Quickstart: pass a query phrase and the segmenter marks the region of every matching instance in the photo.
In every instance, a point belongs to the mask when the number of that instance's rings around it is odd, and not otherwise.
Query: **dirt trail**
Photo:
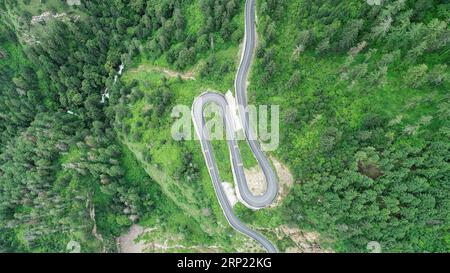
[[[197,80],[194,76],[194,72],[192,71],[188,71],[184,73],[183,73],[165,68],[156,66],[149,66],[144,64],[134,69],[129,70],[130,73],[149,72],[157,72],[165,74],[166,76],[174,78],[179,77],[183,79],[184,80]]]

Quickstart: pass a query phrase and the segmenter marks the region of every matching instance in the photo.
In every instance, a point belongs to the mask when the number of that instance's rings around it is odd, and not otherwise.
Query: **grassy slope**
[[[130,135],[137,132],[143,132],[143,140],[139,143],[128,143],[129,147],[139,156],[140,150],[150,147],[152,161],[155,166],[145,166],[148,172],[162,187],[164,192],[193,216],[203,222],[204,217],[200,216],[198,203],[213,208],[215,218],[219,219],[219,229],[215,228],[216,238],[223,227],[227,228],[227,224],[218,205],[212,185],[202,157],[199,143],[195,141],[187,141],[182,144],[171,140],[171,127],[173,120],[169,117],[169,113],[162,117],[162,124],[150,127],[136,128],[136,123],[141,122],[145,124],[145,120],[141,114],[146,103],[144,98],[130,106],[134,116],[126,122],[132,127]],[[215,90],[223,92],[227,90],[234,90],[234,79],[240,58],[239,47],[225,43],[215,45],[224,49],[214,52],[219,62],[233,60],[235,68],[222,76],[223,81],[210,77],[200,79],[197,72],[195,81],[191,80],[181,81],[174,78],[167,79],[171,89],[175,94],[175,101],[174,105],[179,104],[190,106],[194,98],[206,90]],[[238,204],[235,211],[246,222],[258,229],[276,241],[281,250],[293,245],[289,238],[279,240],[275,239],[275,234],[270,233],[266,228],[273,228],[283,224],[282,216],[283,208],[261,210],[255,213],[243,206]],[[129,68],[122,78],[125,82],[138,81],[140,89],[146,94],[151,94],[153,89],[161,84],[166,75],[152,71],[154,67],[168,67],[163,56],[154,62],[143,59],[135,60],[133,67]],[[187,182],[173,180],[173,173],[180,167],[182,154],[186,150],[194,153],[194,161],[201,169],[201,179],[194,185],[183,185]],[[223,181],[233,181],[228,150],[226,143],[222,141],[213,141],[215,153]],[[248,146],[245,141],[240,141],[240,145],[245,167],[250,168],[257,164]],[[195,30],[199,14],[191,14],[188,18],[188,30]],[[204,61],[203,58],[198,64],[188,70],[197,71]],[[243,22],[242,14],[237,20]],[[187,205],[183,199],[190,200]],[[204,58],[208,58],[210,54],[205,54]],[[216,226],[209,222],[209,226]]]
[[[143,163],[145,169],[155,181],[159,183],[163,192],[188,215],[197,223],[206,237],[204,243],[213,243],[226,250],[232,251],[243,247],[241,241],[248,241],[245,237],[232,231],[225,219],[221,209],[216,200],[215,193],[207,171],[198,141],[192,141],[178,142],[171,139],[171,127],[174,121],[170,116],[170,110],[158,119],[160,124],[149,124],[137,129],[136,123],[146,123],[142,115],[144,107],[148,107],[144,95],[144,99],[139,100],[129,106],[133,116],[125,122],[131,126],[131,135],[137,132],[143,133],[142,140],[136,142],[129,136],[122,136],[124,142],[142,163],[142,150],[149,149],[152,157],[152,164]],[[219,36],[215,40],[215,55],[219,63],[234,62],[233,68],[218,80],[210,77],[200,79],[197,72],[211,53],[205,54],[195,66],[187,69],[194,72],[196,80],[180,80],[176,78],[171,78],[163,73],[155,71],[154,67],[163,67],[172,68],[166,63],[164,55],[155,61],[149,61],[143,57],[136,59],[123,75],[122,79],[126,84],[136,80],[140,89],[147,95],[151,95],[154,89],[162,84],[163,78],[167,78],[168,85],[174,94],[173,106],[180,104],[190,107],[195,97],[207,90],[215,90],[221,92],[233,89],[235,70],[239,61],[239,48],[235,43],[222,41]],[[181,166],[182,155],[186,152],[191,152],[194,156],[193,162],[200,167],[200,177],[199,181],[188,182],[183,179],[177,179],[174,174]],[[224,141],[214,141],[219,168],[224,181],[232,181],[232,177],[229,160],[228,149]],[[195,1],[186,8],[187,26],[189,32],[196,32],[200,27],[202,16],[198,9],[199,1]],[[242,144],[244,160],[247,166],[252,167],[255,163],[248,146]],[[167,214],[167,218],[175,220],[170,225],[179,225],[185,218],[175,219],[176,215]],[[210,208],[212,216],[204,216],[201,210],[205,208]],[[237,17],[235,23],[242,21],[244,16]],[[195,134],[193,126],[190,131]]]
[[[195,141],[181,145],[173,142],[161,144],[161,142],[171,138],[170,134],[171,118],[167,115],[165,125],[155,128],[146,128],[143,141],[139,143],[124,141],[121,164],[125,171],[125,182],[141,187],[157,201],[152,209],[152,214],[139,220],[139,224],[148,227],[158,226],[158,230],[145,237],[150,242],[172,238],[178,238],[174,243],[186,246],[195,246],[208,252],[208,246],[215,246],[225,251],[240,249],[247,252],[254,244],[243,235],[234,233],[227,223],[217,202],[213,188],[201,154],[199,144]],[[225,75],[221,75],[221,80],[207,79],[180,82],[176,79],[170,79],[171,87],[176,95],[176,103],[190,106],[194,98],[205,90],[217,90],[224,91],[233,89],[235,69]],[[99,187],[95,190],[93,199],[95,207],[98,232],[107,237],[120,235],[130,223],[119,218],[115,212],[110,211],[111,196],[101,191]],[[11,19],[16,28],[22,32],[32,31],[38,33],[45,31],[45,26],[35,25],[30,29],[23,29],[16,13],[25,11],[31,16],[39,15],[46,11],[77,13],[77,9],[67,6],[60,1],[50,0],[43,4],[38,0],[33,0],[27,5],[21,1],[15,6],[8,7],[4,14]],[[138,80],[142,90],[150,94],[153,87],[161,83],[163,74],[156,72],[147,72],[147,68],[168,66],[164,56],[155,61],[141,59],[135,60],[135,69],[139,65],[144,67],[143,71],[131,69],[122,77],[124,81]],[[172,174],[180,165],[181,154],[185,151],[191,151],[195,156],[194,160],[201,168],[201,179],[192,185],[182,185],[188,182],[175,180]],[[222,40],[220,36],[215,35],[215,54],[219,62],[233,62],[237,68],[239,57],[239,47],[231,42]],[[187,17],[188,32],[195,33],[200,29],[203,19],[199,6],[199,1],[194,1],[186,6],[184,13]],[[15,66],[29,64],[19,45],[7,44],[2,47],[8,54],[8,58],[0,60],[0,64],[7,62]],[[220,168],[225,180],[232,181],[228,151],[225,143],[215,142],[214,146],[218,148],[216,156],[220,164]],[[101,251],[101,245],[92,235],[85,239],[82,233],[72,238],[83,243],[83,251]],[[139,151],[150,143],[154,165],[145,164]],[[127,121],[133,126],[138,121],[144,102],[140,101],[131,106],[134,117]],[[58,165],[75,160],[80,156],[78,149],[73,146],[69,153],[59,160]],[[242,144],[244,163],[249,167],[255,164],[248,147]],[[192,69],[196,70],[212,52],[203,54],[199,63]],[[212,216],[203,216],[202,208],[210,208]],[[72,183],[92,184],[92,181],[73,181]],[[234,23],[239,24],[244,19],[241,14]],[[63,171],[57,172],[57,177],[62,177]],[[242,242],[248,242],[248,246],[243,246]],[[46,86],[41,86],[41,90],[46,90]],[[174,249],[179,252],[183,249]]]
[[[213,241],[211,237],[201,229],[195,219],[187,216],[182,209],[175,204],[172,200],[162,193],[161,188],[156,182],[152,180],[141,166],[141,163],[137,160],[132,152],[128,148],[123,147],[124,156],[121,160],[122,164],[126,171],[125,176],[126,181],[137,187],[141,187],[146,192],[152,196],[151,200],[155,200],[152,205],[152,213],[140,221],[141,225],[151,228],[157,226],[157,232],[151,232],[146,239],[150,241],[164,240],[178,235],[181,232],[186,235],[178,239],[176,243],[182,245],[210,245]]]
[[[135,132],[143,132],[143,139],[137,142],[123,136],[124,143],[135,153],[136,157],[143,162],[141,150],[149,149],[152,157],[152,164],[142,163],[152,178],[160,184],[163,192],[174,202],[198,222],[204,231],[210,233],[221,247],[227,247],[229,238],[220,234],[232,232],[222,214],[221,208],[216,201],[215,193],[202,157],[200,145],[195,141],[176,142],[172,140],[171,133],[172,120],[167,112],[162,119],[162,124],[144,128],[136,128],[136,123],[145,121],[141,114],[145,104],[145,98],[131,105],[133,117],[125,122],[131,125],[131,136]],[[194,98],[204,90],[211,88],[216,89],[221,88],[213,83],[206,83],[199,81],[188,81],[180,82],[176,79],[169,79],[169,85],[175,96],[175,103],[190,106]],[[193,162],[200,167],[200,180],[191,182],[175,179],[175,173],[181,166],[181,160],[184,152],[191,152],[194,156]],[[150,76],[148,72],[139,73],[127,72],[123,77],[124,81],[138,80],[141,88],[145,94],[151,94],[152,87],[145,88],[145,83],[152,85],[160,85],[163,75],[153,72]],[[223,179],[232,182],[232,176],[229,167],[229,157],[226,145],[220,142],[213,142],[216,149],[216,154]],[[201,214],[203,208],[208,208],[212,210],[213,215],[206,217]],[[195,133],[193,127],[190,132]],[[237,243],[233,248],[238,247]]]

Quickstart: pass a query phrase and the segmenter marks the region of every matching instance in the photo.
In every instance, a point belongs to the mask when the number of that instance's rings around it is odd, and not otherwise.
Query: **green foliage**
[[[65,1],[20,1],[4,0],[0,5],[0,251],[37,252],[66,252],[68,241],[77,240],[85,252],[115,251],[115,238],[136,222],[160,227],[155,236],[177,237],[188,245],[219,245],[226,250],[235,250],[243,237],[229,238],[230,230],[218,204],[197,142],[174,142],[170,135],[172,106],[179,103],[190,105],[194,97],[205,90],[232,90],[238,56],[238,44],[243,36],[243,2],[235,0],[149,0],[87,1],[80,6],[67,6]],[[284,223],[320,232],[327,238],[331,238],[337,251],[366,251],[368,241],[379,241],[384,251],[441,252],[449,251],[449,118],[449,5],[443,1],[384,1],[382,6],[369,6],[366,1],[262,0],[258,2],[259,44],[248,97],[259,104],[282,104],[281,146],[276,154],[287,163],[301,184],[297,184],[280,208],[251,212],[241,206],[236,210],[244,220],[256,226],[273,228]],[[159,66],[195,72],[196,80],[171,79],[157,71],[145,71]],[[214,142],[224,179],[231,180],[226,146]],[[31,22],[32,15],[66,13],[62,19],[49,18],[40,22]],[[243,155],[246,167],[256,164],[244,144]],[[115,78],[121,64],[133,67],[121,78]],[[110,99],[101,100],[106,92]],[[289,245],[281,241],[281,249]]]
[[[83,251],[115,250],[114,239],[134,221],[149,216],[161,198],[154,186],[148,191],[149,184],[154,184],[144,175],[146,183],[133,181],[127,163],[119,161],[123,152],[117,142],[115,133],[110,128],[111,117],[115,117],[115,105],[124,93],[113,78],[121,63],[126,63],[143,48],[139,44],[159,32],[170,35],[167,47],[185,39],[183,31],[186,23],[182,10],[187,4],[169,0],[165,1],[132,1],[130,10],[124,7],[129,1],[119,1],[113,6],[103,1],[83,1],[80,7],[70,8],[58,2],[38,3],[29,0],[19,7],[8,1],[2,5],[1,59],[0,120],[2,161],[0,165],[2,216],[2,249],[21,251],[65,251],[66,244],[71,239],[81,242]],[[155,116],[166,113],[172,102],[171,90],[162,85],[151,97],[151,102],[158,106],[155,110]],[[40,7],[50,9],[50,15],[62,10],[70,10],[64,19],[50,18],[40,22],[31,23],[31,16],[43,13]],[[190,51],[181,50],[179,66],[184,66],[194,61]],[[37,147],[30,145],[21,149],[14,147],[25,141],[39,141]],[[48,202],[48,212],[40,211],[34,202]],[[33,132],[43,130],[47,133],[36,139],[23,132]],[[101,102],[105,88],[111,89],[109,101]],[[142,99],[139,89],[131,92],[134,100]],[[22,37],[32,34],[35,40],[17,40],[16,35]],[[53,143],[47,138],[60,136],[60,141]],[[35,157],[30,152],[41,156],[36,162],[28,161]],[[12,172],[22,170],[23,176],[13,176]],[[50,124],[41,130],[43,119]],[[141,140],[142,134],[135,131],[135,138]],[[145,160],[150,162],[151,156],[147,150]],[[33,180],[39,178],[39,184],[35,187]],[[26,193],[31,189],[39,193]],[[17,18],[21,24],[13,24]],[[82,16],[80,20],[74,19],[78,15]]]
[[[448,252],[449,245],[444,236],[449,227],[449,189],[448,136],[449,118],[444,109],[448,103],[449,74],[445,64],[449,62],[448,15],[438,11],[449,7],[438,0],[424,5],[411,1],[383,1],[383,6],[370,6],[364,1],[273,1],[266,0],[259,3],[261,42],[250,88],[255,95],[257,104],[281,104],[282,117],[281,136],[282,141],[277,154],[288,163],[295,176],[301,183],[296,185],[280,210],[276,210],[272,215],[282,214],[285,222],[304,229],[320,231],[325,238],[333,238],[337,251],[364,252],[369,241],[379,241],[384,252]],[[269,31],[274,24],[277,30],[275,36]]]
[[[38,85],[38,79],[34,69],[26,58],[13,32],[0,22],[0,26],[2,30],[0,33],[0,80],[1,82],[0,89],[0,152],[10,138],[15,136],[18,132],[26,128],[33,121],[34,115],[38,112],[43,110],[41,92]]]
[[[0,229],[8,234],[17,234],[13,237],[1,242],[2,247],[13,248],[17,251],[64,251],[65,246],[61,241],[66,238],[67,242],[72,234],[88,229],[90,223],[79,209],[84,206],[87,196],[82,193],[87,189],[79,185],[71,185],[67,177],[56,177],[60,166],[55,163],[60,155],[67,151],[67,147],[72,143],[76,127],[80,125],[79,121],[66,114],[55,114],[51,115],[45,114],[38,114],[35,120],[21,135],[10,142],[6,147],[0,158],[0,187],[2,203],[0,209],[1,224]]]

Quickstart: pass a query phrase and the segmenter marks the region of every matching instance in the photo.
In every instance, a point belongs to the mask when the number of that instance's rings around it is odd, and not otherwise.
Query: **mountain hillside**
[[[0,0],[0,252],[70,252],[79,245],[82,252],[119,252],[124,249],[118,243],[140,230],[140,250],[153,252],[262,252],[262,247],[230,227],[217,200],[198,140],[173,140],[172,127],[176,121],[175,106],[191,107],[193,100],[204,91],[234,92],[234,82],[241,55],[244,32],[244,0],[156,0],[76,1]],[[274,206],[255,212],[239,203],[233,208],[241,220],[273,241],[281,252],[370,252],[374,241],[385,252],[450,252],[450,145],[450,28],[450,2],[443,0],[257,0],[257,48],[249,79],[248,98],[253,105],[280,105],[280,146],[269,154],[274,166],[283,170],[290,183],[286,183],[282,196]],[[226,182],[234,182],[226,142],[214,140],[213,144],[221,178]],[[257,163],[246,141],[239,141],[245,168],[258,175]]]

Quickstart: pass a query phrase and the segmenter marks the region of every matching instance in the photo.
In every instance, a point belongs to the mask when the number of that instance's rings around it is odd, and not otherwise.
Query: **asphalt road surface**
[[[206,92],[196,98],[193,104],[192,111],[192,116],[197,134],[201,143],[203,153],[215,190],[218,199],[227,220],[234,229],[258,241],[267,251],[272,253],[277,252],[276,247],[267,239],[259,233],[249,228],[244,224],[235,216],[231,205],[223,189],[208,130],[206,130],[206,121],[204,115],[204,108],[206,104],[213,103],[219,106],[220,112],[226,127],[226,133],[232,166],[233,174],[238,193],[244,202],[249,206],[256,209],[264,208],[271,204],[275,199],[278,191],[278,184],[277,177],[269,161],[261,149],[260,145],[255,136],[255,134],[249,125],[249,115],[246,109],[247,104],[246,91],[247,79],[253,56],[256,44],[255,7],[255,0],[247,0],[245,10],[245,32],[244,49],[239,69],[237,73],[235,84],[239,115],[241,120],[247,141],[265,176],[267,184],[267,191],[262,195],[256,196],[251,193],[246,180],[241,155],[235,135],[233,119],[228,110],[228,103],[225,97],[221,94],[213,92]]]

